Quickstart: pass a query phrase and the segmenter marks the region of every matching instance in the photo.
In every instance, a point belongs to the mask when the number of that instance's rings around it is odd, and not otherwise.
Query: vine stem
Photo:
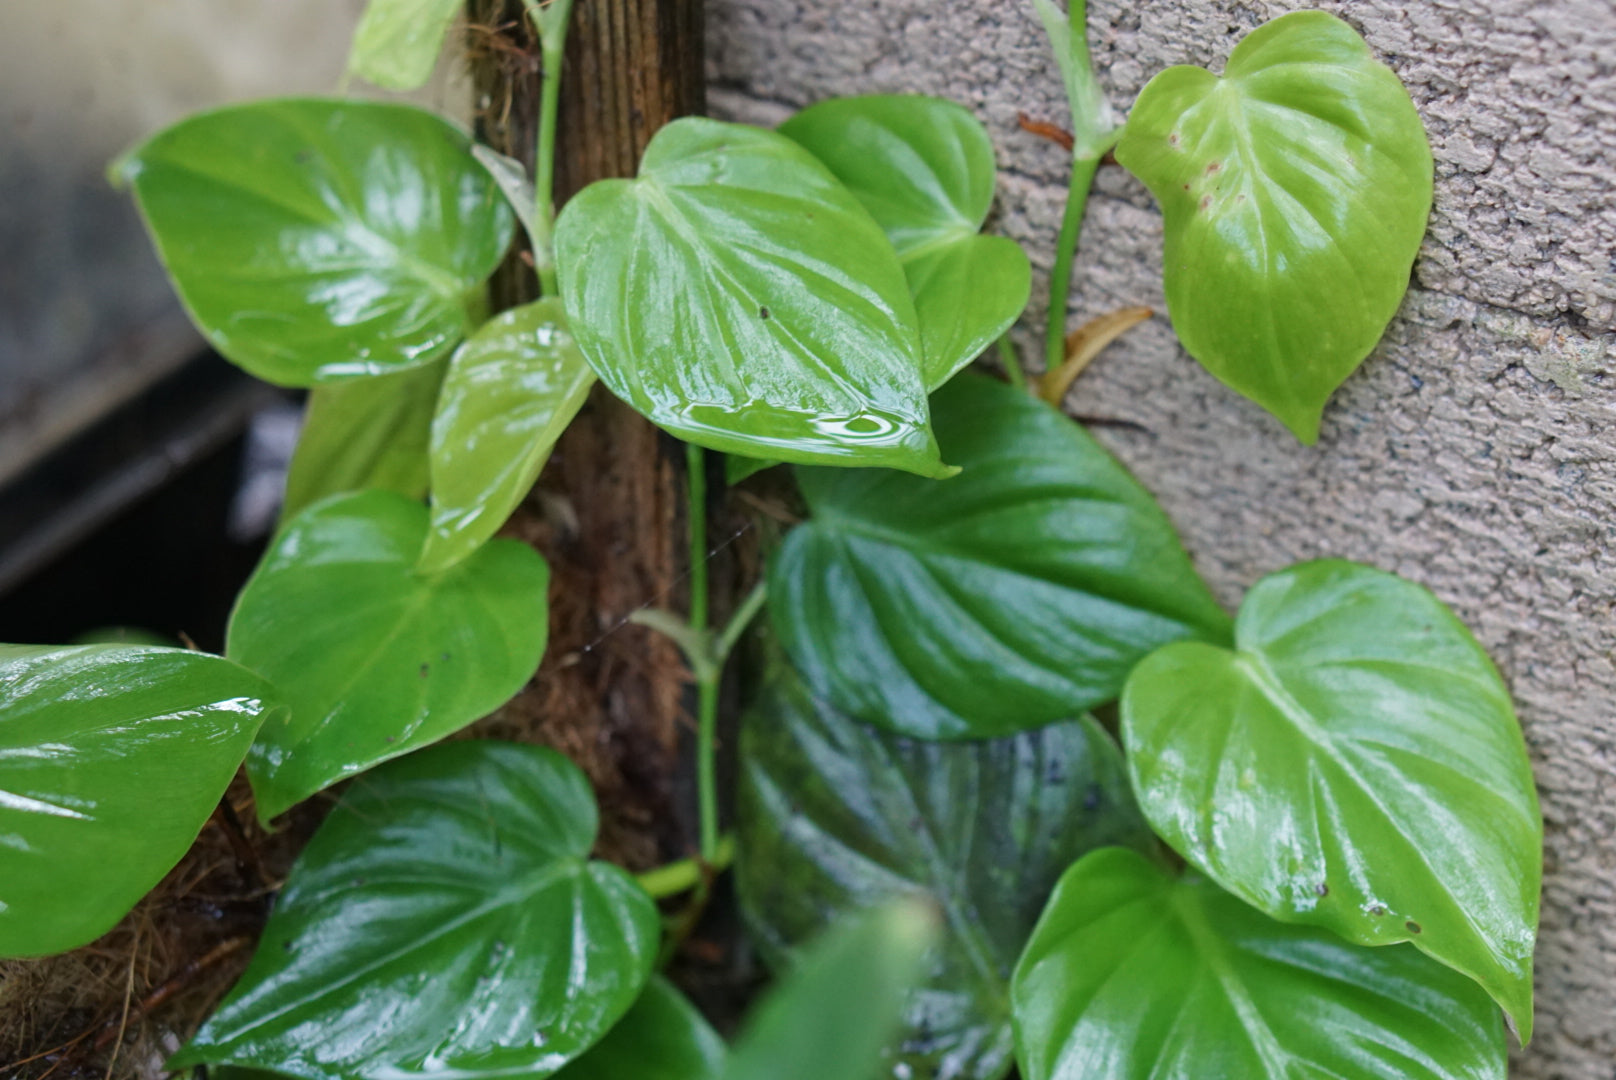
[[[692,664],[696,676],[698,702],[696,762],[701,859],[711,863],[717,855],[719,841],[716,770],[717,719],[721,663]],[[709,615],[709,589],[707,559],[706,482],[706,455],[702,447],[687,442],[687,504],[690,595],[688,624],[698,637],[707,635]]]
[[[1011,385],[1019,389],[1027,389],[1027,378],[1007,332],[998,339],[997,346],[1003,368],[1007,379]]]
[[[1045,373],[1052,376],[1065,362],[1066,322],[1073,264],[1092,182],[1100,163],[1100,157],[1074,157],[1071,177],[1051,274],[1048,318],[1045,346]]]
[[[725,835],[720,839],[713,859],[709,861],[698,857],[679,860],[637,875],[635,880],[655,899],[664,899],[701,887],[714,876],[728,868],[733,861],[735,846],[733,836]]]
[[[562,68],[573,0],[552,0],[547,6],[538,0],[524,0],[525,7],[540,36],[542,65],[540,110],[535,149],[535,211],[534,262],[544,296],[555,296],[559,293],[553,245],[555,150]]]

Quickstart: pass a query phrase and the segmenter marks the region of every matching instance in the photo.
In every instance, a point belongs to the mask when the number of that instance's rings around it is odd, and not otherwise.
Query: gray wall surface
[[[1611,1080],[1616,1074],[1616,5],[1609,0],[1362,0],[1313,4],[1254,0],[1091,0],[1091,37],[1104,84],[1124,111],[1153,72],[1176,62],[1220,68],[1235,40],[1264,20],[1303,6],[1320,6],[1348,19],[1406,82],[1425,120],[1436,156],[1436,206],[1411,293],[1381,346],[1332,401],[1319,445],[1306,449],[1261,410],[1224,388],[1179,350],[1163,315],[1127,335],[1079,379],[1066,404],[1074,414],[1131,421],[1144,430],[1099,426],[1095,431],[1162,500],[1214,588],[1231,608],[1256,578],[1301,559],[1332,555],[1368,562],[1428,585],[1474,629],[1512,685],[1534,759],[1547,826],[1547,869],[1538,964],[1538,1036],[1515,1060],[1516,1077]],[[1067,155],[1016,128],[1016,113],[1066,123],[1060,79],[1025,0],[709,0],[713,114],[767,124],[828,95],[918,90],[970,105],[993,131],[1002,169],[997,229],[1025,243],[1039,272],[1047,272],[1062,201]],[[1141,302],[1161,311],[1161,219],[1145,188],[1114,167],[1103,171],[1090,206],[1071,305],[1076,319]],[[1029,357],[1045,315],[1041,275],[1019,341]]]

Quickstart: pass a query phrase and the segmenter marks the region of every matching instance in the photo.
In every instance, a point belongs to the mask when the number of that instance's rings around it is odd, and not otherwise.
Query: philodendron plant
[[[571,0],[527,4],[543,53],[541,128],[533,177],[436,116],[402,105],[307,97],[231,106],[181,121],[118,162],[187,311],[226,359],[311,397],[280,530],[234,609],[224,658],[149,647],[7,648],[0,654],[0,954],[35,957],[91,942],[178,860],[243,762],[263,820],[360,773],[299,858],[242,981],[170,1063],[325,1080],[418,1077],[870,1080],[874,1076],[1039,1080],[1256,1077],[1478,1080],[1504,1075],[1507,1025],[1527,1040],[1543,834],[1527,755],[1504,683],[1464,625],[1422,587],[1363,565],[1327,560],[1285,568],[1253,584],[1232,620],[1207,588],[1156,501],[1057,404],[1076,369],[1132,316],[1065,333],[1071,266],[1091,178],[1111,150],[1163,204],[1168,308],[1187,351],[1311,442],[1327,397],[1372,349],[1402,297],[1431,200],[1431,159],[1413,103],[1350,27],[1316,11],[1276,18],[1237,45],[1222,75],[1176,67],[1155,78],[1119,127],[1090,67],[1082,5],[1037,0],[1072,102],[1073,184],[1056,253],[1044,374],[1032,389],[1005,337],[1029,299],[1029,260],[1013,240],[983,235],[997,175],[989,135],[964,107],[924,97],[882,96],[820,102],[773,131],[705,119],[676,120],[653,138],[636,179],[600,182],[552,215],[556,103]],[[692,612],[641,615],[680,642],[695,676],[700,847],[691,858],[635,876],[592,857],[597,808],[580,771],[552,750],[483,741],[430,745],[501,706],[532,676],[545,646],[548,570],[528,546],[494,538],[596,381],[690,446]],[[769,556],[766,578],[720,628],[706,618],[705,451],[729,454],[732,477],[790,462],[808,515]],[[787,975],[731,1050],[658,968],[733,858],[737,895],[760,954]],[[431,68],[457,0],[372,0],[355,45],[355,72],[386,87],[417,84]],[[760,688],[742,723],[735,833],[721,829],[715,751],[719,677],[751,619],[766,608]],[[522,223],[543,299],[489,317],[485,284]],[[997,342],[1009,383],[964,369]],[[692,897],[665,927],[656,905]]]

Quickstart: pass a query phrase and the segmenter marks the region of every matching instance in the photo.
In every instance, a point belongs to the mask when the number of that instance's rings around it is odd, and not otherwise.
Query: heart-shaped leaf
[[[1377,61],[1350,26],[1323,11],[1289,13],[1258,28],[1236,47],[1221,79],[1200,68],[1180,66],[1163,71],[1140,93],[1116,151],[1117,159],[1149,185],[1165,215],[1165,287],[1173,325],[1186,349],[1223,382],[1271,411],[1307,444],[1316,440],[1325,401],[1373,348],[1402,300],[1431,209],[1434,165],[1419,116],[1395,73]]]
[[[483,326],[454,354],[432,425],[432,522],[421,563],[422,570],[440,570],[465,558],[495,533],[529,491],[563,430],[582,406],[595,377],[573,342],[560,301],[552,298],[506,311]]]
[[[463,4],[462,0],[369,0],[356,32],[349,60],[349,70],[378,87],[398,91],[410,91],[423,86],[431,77],[450,26]]]
[[[516,541],[493,541],[460,564],[436,576],[414,570],[428,529],[426,508],[391,492],[371,491],[328,499],[304,511],[283,530],[240,595],[229,625],[228,655],[276,684],[290,708],[290,716],[265,724],[248,757],[248,772],[264,822],[336,781],[445,736],[493,711],[519,691],[537,667],[546,642],[548,568],[534,550]]]
[[[601,381],[636,410],[685,440],[728,452],[800,462],[888,466],[930,475],[944,473],[929,427],[917,323],[902,267],[879,226],[827,169],[793,141],[775,132],[689,117],[661,128],[645,152],[638,179],[596,182],[572,200],[560,216],[555,237],[561,290],[578,344]]]
[[[115,165],[115,175],[130,184],[161,257],[188,311],[210,343],[229,360],[267,381],[295,387],[426,364],[447,354],[486,310],[482,284],[500,261],[513,231],[513,216],[488,172],[471,155],[468,136],[432,113],[408,106],[325,99],[279,99],[226,107],[189,118],[155,136]]]
[[[769,610],[782,643],[815,693],[857,718],[919,738],[983,737],[1015,733],[1071,716],[1116,697],[1131,666],[1161,644],[1189,637],[1226,641],[1229,621],[1196,573],[1167,519],[1148,493],[1078,425],[1028,394],[980,375],[964,373],[935,394],[933,405],[939,438],[963,474],[937,483],[890,472],[799,469],[797,478],[814,516],[789,534],[768,568]]]
[[[1504,1080],[1506,1060],[1503,1024],[1484,994],[1466,980],[1408,947],[1370,950],[1349,945],[1328,932],[1275,922],[1206,882],[1175,881],[1136,852],[1107,848],[1087,856],[1064,875],[1017,967],[1013,990],[1018,1056],[1023,1080],[1090,1077],[1112,1080],[1176,1080],[1337,1077],[1355,1080]]]
[[[124,646],[38,647],[0,645],[0,957],[41,956],[85,945],[109,929],[180,860],[218,804],[263,719],[278,708],[268,684],[239,666],[216,657],[175,649]]]
[[[741,731],[735,883],[744,914],[770,965],[779,968],[799,947],[851,912],[904,896],[926,898],[943,913],[943,931],[924,984],[908,1001],[898,1062],[911,1075],[943,1080],[991,1080],[1005,1074],[1014,1060],[1008,993],[1009,976],[1052,887],[1071,862],[1096,847],[1120,843],[1146,845],[1151,837],[1133,803],[1119,749],[1093,721],[1085,717],[998,740],[946,743],[912,741],[867,727],[813,699],[794,672],[777,663]]]
[[[315,387],[309,394],[303,426],[288,470],[281,519],[288,522],[305,508],[331,495],[377,488],[419,499],[427,493],[429,481],[428,452],[432,420],[445,370],[446,360],[393,374],[355,379]]]
[[[1327,927],[1351,941],[1373,946],[1405,941],[1480,982],[1512,1016],[1524,1041],[1531,1033],[1531,974],[1541,879],[1542,826],[1527,753],[1505,686],[1468,630],[1428,591],[1380,571],[1337,560],[1303,564],[1266,578],[1250,591],[1238,615],[1235,652],[1195,642],[1168,646],[1141,663],[1129,680],[1121,706],[1129,764],[1142,809],[1160,836],[1225,888],[1279,919]]]
[[[887,233],[902,262],[916,306],[928,389],[934,389],[979,355],[1013,324],[1028,303],[1031,264],[1020,246],[1007,238],[980,235],[994,197],[996,174],[993,146],[984,127],[968,110],[952,102],[916,95],[881,95],[827,100],[794,116],[778,129],[813,153],[853,193]]]
[[[925,905],[911,901],[891,903],[846,921],[807,949],[796,967],[754,1009],[731,1054],[723,1080],[877,1080],[883,1060],[897,1032],[905,1000],[922,975],[924,958],[935,937],[935,922]]]
[[[653,977],[636,1003],[599,1043],[558,1073],[558,1080],[719,1080],[727,1057],[727,1045],[690,1001],[662,977]]]
[[[473,740],[447,744],[387,765],[351,786],[300,857],[270,917],[253,960],[235,988],[169,1068],[218,1063],[266,1069],[311,1080],[398,1080],[409,1077],[547,1077],[594,1044],[633,1004],[654,966],[661,925],[654,904],[632,878],[610,864],[587,861],[597,830],[597,809],[586,777],[560,754],[538,747]]]

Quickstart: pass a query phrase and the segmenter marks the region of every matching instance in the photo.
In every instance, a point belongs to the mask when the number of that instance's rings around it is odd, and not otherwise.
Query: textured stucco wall
[[[1079,380],[1067,403],[1075,414],[1129,420],[1144,429],[1098,428],[1098,434],[1160,496],[1212,584],[1231,607],[1255,578],[1297,560],[1329,554],[1373,563],[1429,585],[1477,631],[1511,683],[1532,750],[1547,823],[1547,871],[1538,966],[1538,1036],[1514,1066],[1517,1077],[1610,1080],[1616,1076],[1616,4],[1608,0],[1357,0],[1317,4],[1350,20],[1409,86],[1430,133],[1437,161],[1436,208],[1410,296],[1382,346],[1334,398],[1318,447],[1302,448],[1264,412],[1223,388],[1179,350],[1164,317],[1134,331]],[[1017,111],[1065,123],[1059,79],[1024,0],[709,0],[712,108],[716,115],[768,124],[826,95],[921,90],[971,105],[993,130],[1003,171],[996,228],[1022,241],[1046,271],[1064,183],[1065,154],[1015,128]],[[1175,62],[1220,66],[1235,39],[1265,19],[1308,4],[1252,0],[1091,0],[1091,37],[1113,101],[1124,109],[1153,72]],[[1160,218],[1144,188],[1117,169],[1105,169],[1090,207],[1072,307],[1078,317],[1142,302],[1161,310]],[[1030,354],[1044,310],[1040,277],[1021,343]]]

